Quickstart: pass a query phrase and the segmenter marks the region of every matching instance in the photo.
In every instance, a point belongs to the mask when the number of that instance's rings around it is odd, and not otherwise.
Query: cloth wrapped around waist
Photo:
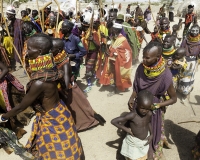
[[[50,110],[42,115],[42,114],[38,113],[35,120],[34,121],[31,135],[26,146],[26,147],[30,153],[31,152],[36,158],[56,160],[59,159],[68,159],[79,160],[82,153],[82,148],[80,140],[76,131],[76,128],[74,124],[74,121],[69,111],[63,101],[60,101],[55,107]]]
[[[123,141],[121,152],[122,155],[131,159],[134,160],[138,159],[142,157],[146,156],[149,148],[149,145],[145,146],[145,145],[147,142],[147,140],[142,140],[138,138],[132,136],[128,134],[127,134]],[[150,134],[148,132],[147,138]]]

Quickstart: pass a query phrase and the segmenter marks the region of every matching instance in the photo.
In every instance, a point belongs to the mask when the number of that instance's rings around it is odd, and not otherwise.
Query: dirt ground
[[[124,113],[129,111],[127,104],[129,98],[132,92],[131,88],[126,92],[120,93],[108,98],[107,94],[109,90],[109,87],[101,87],[93,86],[91,91],[88,94],[88,98],[94,110],[105,118],[107,122],[104,126],[98,126],[92,129],[79,133],[80,138],[81,138],[86,158],[86,160],[124,160],[124,158],[118,154],[123,138],[123,134],[117,131],[117,128],[111,125],[110,120]],[[200,111],[200,88],[197,86],[200,81],[200,75],[197,70],[194,90],[192,92],[190,98],[190,102],[186,100],[185,105],[181,103],[179,97],[176,104],[169,106],[165,115],[165,129],[166,135],[173,149],[164,149],[164,159],[169,160],[192,160],[191,150],[194,145],[194,138],[200,127],[200,123],[191,122],[179,124],[180,122],[195,121],[199,121]],[[15,154],[8,155],[1,148],[0,153],[0,160],[9,160],[13,159],[17,160],[21,158]],[[86,86],[86,80],[81,78],[84,77],[85,69],[84,67],[81,71],[81,76],[78,80],[78,83],[83,90]],[[23,69],[20,69],[13,74],[25,85],[28,81],[28,78],[19,78],[23,73]],[[31,126],[32,123],[24,129],[28,132],[20,141],[21,143],[25,145],[30,134]],[[149,29],[153,32],[154,22],[152,19],[148,25]],[[134,76],[137,66],[133,66],[132,76],[132,80],[134,80]],[[175,16],[175,22],[171,23],[171,26],[179,21]],[[147,41],[150,41],[150,36],[146,34]],[[142,53],[140,53],[140,62],[142,59]],[[128,5],[123,4],[123,8]],[[146,45],[144,41],[143,47]],[[159,9],[155,7],[157,11]],[[154,12],[154,17],[156,14]]]

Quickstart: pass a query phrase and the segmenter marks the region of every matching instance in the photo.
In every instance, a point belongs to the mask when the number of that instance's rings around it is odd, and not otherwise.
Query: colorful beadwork
[[[147,77],[152,78],[158,76],[162,73],[163,73],[163,72],[165,69],[165,61],[163,57],[161,57],[158,63],[156,63],[158,64],[152,67],[148,67],[143,64],[144,68],[144,72]]]
[[[29,60],[29,64],[30,70],[34,72],[37,71],[41,70],[42,69],[50,69],[54,67],[54,63],[53,58],[51,53],[49,54],[39,56],[35,59],[31,60]]]
[[[187,39],[191,42],[196,42],[200,41],[200,33],[199,35],[195,37],[191,37],[193,36],[188,35]]]

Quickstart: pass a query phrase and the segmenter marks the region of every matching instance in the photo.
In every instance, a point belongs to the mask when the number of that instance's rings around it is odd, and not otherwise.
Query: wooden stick
[[[12,40],[11,43],[20,61],[22,66],[26,73],[29,79],[31,79],[24,65],[23,64],[23,63],[18,51],[15,46]],[[6,21],[4,17],[5,24],[6,30],[9,38],[11,38],[10,33],[8,27],[7,21]],[[3,14],[3,12],[1,13]],[[3,16],[4,15],[2,15],[2,16]]]
[[[114,11],[114,0],[112,0],[113,9]]]
[[[78,1],[76,0],[76,20],[78,16],[77,8],[79,7],[77,6],[78,4],[77,5]]]
[[[56,30],[58,30],[58,24],[60,11],[60,6],[58,1],[56,0],[54,0],[57,5],[58,9],[58,12],[56,24]]]
[[[44,8],[42,11],[42,22],[41,20],[42,26],[42,30],[44,33]]]
[[[3,0],[0,1],[1,8],[1,12],[3,15]],[[1,25],[3,22],[3,16],[1,16]]]
[[[149,1],[149,5],[151,10],[151,14],[155,24],[158,31],[158,27],[156,22],[151,8],[151,4],[150,0]]]
[[[43,26],[41,17],[40,12],[38,0],[36,0],[37,4],[38,11],[38,15],[40,19],[41,22],[42,32],[44,32],[44,26]]]
[[[51,4],[52,4],[52,1],[51,1],[47,3],[41,8],[40,7],[40,11],[44,10],[45,8]]]

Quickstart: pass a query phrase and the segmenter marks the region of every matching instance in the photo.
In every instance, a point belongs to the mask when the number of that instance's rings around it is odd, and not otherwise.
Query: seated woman
[[[36,34],[27,40],[27,47],[28,51],[27,55],[29,59],[29,65],[32,72],[30,81],[27,87],[27,93],[20,104],[8,112],[0,116],[0,122],[6,122],[9,118],[14,116],[22,111],[35,102],[36,103],[41,105],[40,112],[38,112],[36,118],[33,123],[32,132],[30,137],[26,146],[27,150],[33,154],[36,159],[63,159],[84,160],[83,150],[80,139],[78,136],[74,122],[70,112],[64,103],[59,97],[57,86],[57,80],[63,77],[63,72],[55,69],[52,54],[49,52],[52,47],[52,41],[47,35],[43,34]]]

